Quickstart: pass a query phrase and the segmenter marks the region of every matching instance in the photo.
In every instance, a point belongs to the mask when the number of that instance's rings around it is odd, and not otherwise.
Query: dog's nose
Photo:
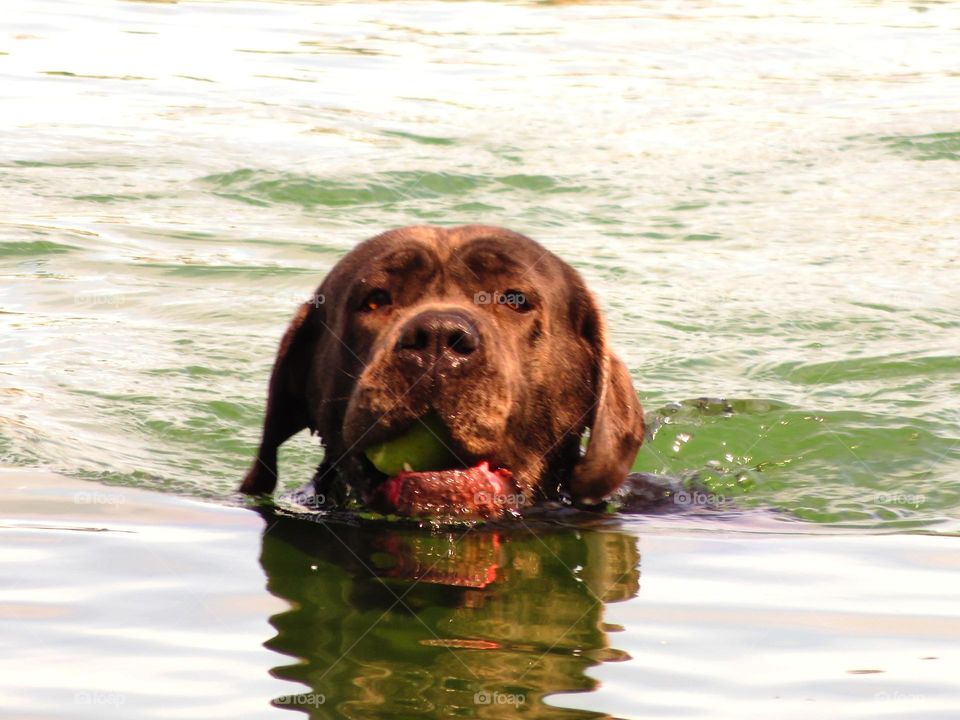
[[[455,310],[431,310],[422,312],[411,318],[403,325],[395,347],[395,351],[414,356],[425,363],[432,362],[445,358],[457,362],[463,361],[480,347],[480,335],[476,326],[466,314]]]

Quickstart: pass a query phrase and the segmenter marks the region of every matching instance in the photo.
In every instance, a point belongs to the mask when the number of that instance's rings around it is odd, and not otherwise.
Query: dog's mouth
[[[387,513],[422,518],[488,519],[502,516],[506,512],[516,511],[522,503],[518,501],[519,496],[514,489],[511,472],[502,466],[492,469],[486,459],[469,468],[456,468],[428,471],[403,471],[378,483],[366,499],[371,508]]]
[[[466,451],[454,440],[436,415],[431,414],[415,421],[408,430],[392,439],[365,449],[362,459],[371,479],[364,501],[370,508],[384,513],[416,518],[429,518],[466,520],[495,518],[517,510],[526,503],[517,490],[510,470],[492,457],[478,457]]]

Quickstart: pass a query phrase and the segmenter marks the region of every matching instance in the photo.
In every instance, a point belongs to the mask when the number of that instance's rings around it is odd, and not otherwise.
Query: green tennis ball
[[[448,448],[452,445],[449,434],[439,418],[434,415],[429,415],[416,421],[406,433],[389,441],[365,449],[366,456],[379,471],[391,477],[406,469],[417,471],[437,470],[451,467],[457,464],[457,459]]]

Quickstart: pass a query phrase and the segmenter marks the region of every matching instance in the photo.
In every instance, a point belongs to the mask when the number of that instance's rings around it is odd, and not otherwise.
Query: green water
[[[44,2],[17,4],[15,29],[2,40],[6,119],[0,138],[0,264],[5,382],[0,460],[113,482],[221,498],[230,495],[254,449],[274,346],[295,306],[355,242],[388,227],[417,222],[502,224],[529,234],[578,267],[600,298],[647,412],[664,422],[637,459],[636,469],[705,478],[711,490],[743,507],[769,507],[803,520],[874,527],[953,527],[960,501],[960,341],[958,147],[955,5],[805,4],[774,12],[739,3],[665,13],[656,4],[586,5],[185,3],[176,7],[119,2],[78,9]],[[284,479],[295,486],[319,457],[306,437],[284,453]]]
[[[437,687],[429,679],[458,652],[483,654],[492,690],[529,695],[528,713],[551,718],[546,694],[595,688],[589,669],[611,659],[598,611],[572,599],[581,583],[556,569],[581,567],[604,531],[633,540],[646,533],[785,531],[848,538],[819,557],[865,578],[875,532],[901,537],[890,582],[909,582],[919,532],[942,544],[960,530],[960,157],[959,5],[947,2],[664,3],[374,2],[14,2],[4,4],[0,55],[0,466],[56,471],[61,477],[230,504],[258,440],[267,378],[279,337],[297,305],[357,241],[388,228],[413,223],[503,225],[530,235],[579,269],[605,309],[615,347],[630,369],[653,431],[634,468],[667,475],[725,507],[721,520],[705,511],[670,519],[625,518],[603,531],[569,531],[491,549],[487,530],[463,547],[398,530],[390,551],[415,563],[451,552],[468,569],[514,567],[486,611],[481,590],[414,588],[419,617],[435,632],[445,623],[464,623],[449,637],[490,639],[500,650],[437,647],[408,620],[361,638],[362,626],[386,607],[374,586],[310,548],[312,524],[296,525],[286,551],[244,524],[246,561],[262,556],[269,596],[282,600],[273,650],[304,662],[289,669],[275,659],[233,677],[234,688],[273,671],[335,696],[324,712],[371,718],[375,699],[397,694],[392,716],[443,715],[442,693],[465,697],[488,687],[461,672]],[[677,689],[693,681],[715,700],[737,696],[736,682],[717,690],[689,637],[710,632],[708,600],[695,620],[673,617],[672,632],[688,641],[659,676],[656,658],[642,653],[648,618],[628,612],[618,643],[643,661],[624,676],[605,675],[612,696],[583,695],[585,710],[620,716],[695,714],[692,704],[660,688],[647,704],[628,699],[637,671]],[[770,555],[718,539],[678,543],[644,558],[672,558],[663,581],[687,580],[662,596],[661,619],[673,601],[698,593],[696,552],[748,553],[734,574],[747,595],[777,563]],[[562,632],[560,620],[508,639],[510,622],[530,628],[545,596],[554,596],[559,617],[586,611],[548,673],[512,685],[496,675],[504,665],[543,649]],[[320,459],[315,440],[298,436],[280,454],[285,487],[302,484]],[[845,690],[814,672],[770,678],[767,690],[836,700]],[[356,640],[371,659],[388,644],[387,661],[345,665],[350,690],[332,691],[325,663]],[[923,584],[935,616],[937,592],[957,597],[955,562],[936,548],[940,581]],[[105,566],[61,579],[82,601],[84,585],[126,586]],[[754,639],[748,626],[722,640],[743,653],[710,657],[743,664]],[[179,583],[191,593],[219,576],[212,562]],[[355,608],[343,626],[311,625],[313,614]],[[84,529],[100,522],[74,503],[66,521]],[[377,533],[347,540],[380,558]],[[272,636],[266,621],[239,646],[249,649]],[[740,718],[778,715],[774,706],[741,708]],[[866,606],[879,587],[845,585]],[[763,621],[772,634],[792,625],[773,613]],[[27,574],[24,592],[59,585]],[[798,667],[825,667],[822,655],[801,655]],[[194,562],[185,548],[157,567]],[[940,697],[934,687],[881,690]],[[849,717],[875,717],[875,705],[851,709]],[[800,572],[786,582],[803,597],[805,576]],[[312,564],[319,568],[316,584],[298,582]],[[901,605],[923,614],[924,603],[904,595]],[[24,543],[43,556],[47,534]],[[118,651],[101,635],[98,653]]]

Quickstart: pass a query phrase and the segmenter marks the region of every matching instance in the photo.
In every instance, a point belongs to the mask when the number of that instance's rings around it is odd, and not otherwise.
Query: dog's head
[[[358,245],[335,266],[318,289],[313,302],[303,303],[282,339],[271,379],[261,448],[241,488],[246,493],[267,493],[275,488],[277,446],[305,427],[319,434],[327,452],[319,475],[322,485],[338,470],[363,498],[374,498],[390,479],[375,469],[362,451],[396,437],[430,416],[433,428],[441,423],[452,466],[429,474],[407,473],[390,496],[394,511],[422,514],[425,507],[442,514],[471,514],[467,493],[483,478],[508,480],[497,489],[529,500],[566,494],[578,501],[594,502],[623,482],[643,437],[643,414],[627,370],[608,348],[604,323],[595,300],[576,271],[530,238],[499,228],[473,225],[449,229],[419,226],[385,232]],[[581,437],[590,429],[587,451],[581,453]],[[490,467],[482,477],[468,468]]]

